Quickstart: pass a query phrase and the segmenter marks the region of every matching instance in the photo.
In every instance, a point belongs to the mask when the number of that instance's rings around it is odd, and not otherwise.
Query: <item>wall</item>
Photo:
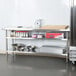
[[[26,0],[18,0],[17,8],[19,9],[16,10],[17,16],[17,25],[30,25],[28,26],[34,25],[34,22],[35,20],[40,18],[41,19],[44,21],[43,25],[48,25],[46,24],[54,25],[58,25],[56,24],[60,25],[65,24],[69,24],[69,16],[70,18],[69,13],[69,3],[66,3],[70,0],[30,0],[32,1],[28,0],[26,3]]]
[[[0,0],[0,28],[11,27],[16,27],[20,25],[22,25],[24,27],[32,27],[36,26],[34,24],[35,20],[40,19],[44,20],[43,21],[43,25],[69,25],[70,23],[70,13],[69,0]],[[0,44],[0,48],[1,50],[5,50],[5,32],[2,30],[0,30],[0,42],[3,44]]]

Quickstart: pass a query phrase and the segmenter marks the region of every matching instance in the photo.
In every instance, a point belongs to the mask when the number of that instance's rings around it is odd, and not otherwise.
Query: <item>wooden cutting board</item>
[[[43,26],[39,29],[48,29],[55,30],[66,29],[70,26],[67,25],[45,25],[47,26]]]

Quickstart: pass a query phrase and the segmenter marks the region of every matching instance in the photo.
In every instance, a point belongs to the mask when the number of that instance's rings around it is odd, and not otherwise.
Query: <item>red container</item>
[[[15,31],[18,32],[29,32],[27,31]]]
[[[61,33],[46,33],[46,38],[59,38],[57,37],[63,34]]]

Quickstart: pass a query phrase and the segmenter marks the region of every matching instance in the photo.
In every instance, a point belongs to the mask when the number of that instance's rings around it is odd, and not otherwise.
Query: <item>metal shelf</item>
[[[53,30],[54,29],[42,29],[38,28],[40,29],[28,28],[6,28],[3,30],[11,30],[9,31],[14,30],[18,30],[25,31],[23,30],[28,31],[47,31],[50,32],[48,31],[55,32],[69,32],[71,30],[69,28],[67,29]]]
[[[29,39],[36,39],[34,38],[30,38],[32,37],[27,38],[21,37],[5,37],[8,39],[24,39],[22,40]]]
[[[66,58],[67,54],[59,54],[49,53],[37,52],[33,52],[21,51],[7,51],[9,55],[11,53],[15,54],[24,55],[28,55],[41,56],[50,56],[57,57]]]
[[[30,31],[35,30],[32,28],[6,28],[3,30],[11,30],[9,31],[13,30],[17,30],[18,32],[18,30],[25,31],[23,30]]]
[[[49,38],[38,38],[26,37],[28,38],[24,37],[6,37],[6,39],[24,39],[22,40],[29,39],[39,39],[50,40],[58,40],[67,41],[67,39],[61,38],[62,39],[58,38],[53,38],[55,39]]]
[[[67,62],[68,60],[68,55],[69,45],[68,41],[70,41],[68,40],[69,36],[69,31],[71,30],[67,29],[54,30],[52,29],[53,30],[49,29],[40,29],[26,28],[7,28],[3,29],[6,31],[6,45],[7,55],[7,57],[9,52],[13,53],[17,54],[15,53],[20,54],[30,54],[34,55],[45,56],[43,55],[48,56],[52,55],[54,58],[54,56],[56,57],[60,56],[58,57],[65,57]],[[66,40],[67,41],[66,44],[67,42],[66,48],[67,52],[66,56],[65,54],[57,54],[45,53],[41,52],[43,53],[39,52],[30,52],[16,51],[8,51],[8,39],[12,39],[12,43],[14,43],[14,39],[23,39],[23,40],[27,39],[31,40],[29,39],[38,39],[51,40],[60,40],[65,41]],[[52,39],[50,38],[51,39],[43,38],[31,38],[30,36],[30,38],[16,37],[8,37],[8,33],[9,35],[8,31],[12,31],[13,30],[17,31],[15,30],[19,31],[17,30],[22,31],[28,31],[41,32],[49,32],[53,33],[51,32],[58,33],[66,33],[66,35],[67,39],[61,38],[63,39],[59,38],[61,39],[57,38]]]

